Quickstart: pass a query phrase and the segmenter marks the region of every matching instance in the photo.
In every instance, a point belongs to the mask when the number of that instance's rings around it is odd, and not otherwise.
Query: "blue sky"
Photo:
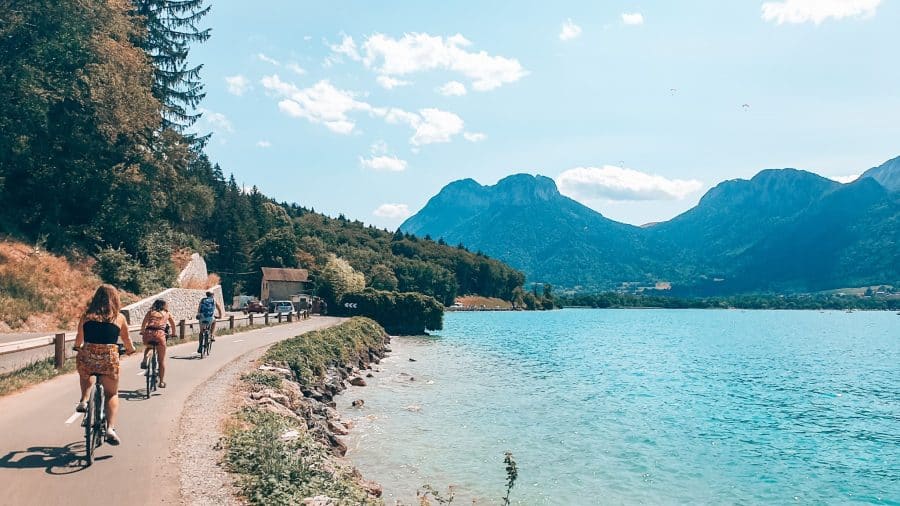
[[[454,2],[364,1],[340,2],[276,1],[246,2],[216,1],[206,21],[213,38],[192,50],[192,59],[203,64],[207,95],[198,129],[215,132],[207,152],[226,172],[276,198],[393,229],[450,181],[468,177],[488,185],[511,173],[525,172],[553,177],[564,192],[609,217],[634,224],[668,219],[695,205],[705,190],[726,179],[747,178],[765,168],[797,167],[832,177],[851,176],[900,154],[900,67],[897,62],[900,2],[889,0],[799,0],[543,2],[458,1]]]

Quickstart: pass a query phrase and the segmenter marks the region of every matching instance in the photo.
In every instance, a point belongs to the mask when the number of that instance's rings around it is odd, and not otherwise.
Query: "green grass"
[[[252,386],[265,387],[276,389],[280,388],[282,384],[282,378],[278,374],[261,371],[253,371],[242,376],[241,379]]]
[[[27,387],[52,379],[57,376],[75,371],[75,359],[71,358],[67,359],[62,369],[58,371],[55,367],[55,359],[51,358],[36,361],[21,369],[0,375],[0,397],[13,393]]]
[[[228,469],[237,475],[239,485],[245,498],[253,505],[297,505],[305,498],[320,495],[331,497],[340,505],[383,505],[383,501],[368,495],[349,470],[336,463],[329,447],[318,441],[293,418],[248,406],[230,421],[226,436],[226,464]],[[363,357],[368,358],[369,349],[384,347],[385,329],[367,318],[354,318],[338,326],[301,335],[273,345],[260,361],[265,364],[287,366],[294,372],[296,382],[306,385],[322,377],[328,365],[354,365]],[[278,374],[254,370],[241,377],[251,390],[270,388],[278,390],[284,382]],[[290,431],[298,432],[295,438],[281,438]]]
[[[239,413],[226,434],[226,462],[228,470],[238,475],[238,484],[249,503],[255,505],[299,505],[304,498],[320,495],[326,495],[336,500],[339,505],[355,506],[360,505],[383,505],[382,501],[372,497],[356,483],[349,469],[335,468],[328,449],[314,439],[294,421],[283,416],[253,408],[247,408]],[[292,440],[281,437],[290,431],[295,431],[299,434]]]
[[[293,371],[296,380],[303,385],[307,385],[316,380],[323,378],[328,366],[349,365],[355,366],[361,358],[367,359],[369,350],[373,348],[382,348],[384,344],[385,332],[383,328],[370,318],[355,317],[341,325],[318,331],[310,332],[300,337],[282,341],[271,347],[263,357],[263,362],[284,365]]]

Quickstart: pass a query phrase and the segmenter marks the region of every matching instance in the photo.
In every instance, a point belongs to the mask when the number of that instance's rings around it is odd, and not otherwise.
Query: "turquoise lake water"
[[[900,317],[891,312],[748,311],[685,310],[568,310],[542,313],[451,313],[445,317],[445,329],[433,338],[394,338],[393,352],[366,387],[354,387],[338,400],[345,416],[356,420],[348,455],[366,477],[384,484],[387,505],[398,499],[413,505],[417,487],[428,483],[441,490],[454,484],[458,504],[497,504],[505,491],[504,450],[514,453],[520,476],[511,496],[514,504],[900,504]],[[367,401],[362,410],[344,409],[356,397]]]

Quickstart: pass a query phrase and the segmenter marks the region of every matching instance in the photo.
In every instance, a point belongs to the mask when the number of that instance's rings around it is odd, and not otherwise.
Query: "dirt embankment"
[[[101,281],[92,271],[93,259],[73,260],[51,254],[39,248],[19,242],[8,240],[0,240],[0,333],[69,330],[73,329],[85,305]]]

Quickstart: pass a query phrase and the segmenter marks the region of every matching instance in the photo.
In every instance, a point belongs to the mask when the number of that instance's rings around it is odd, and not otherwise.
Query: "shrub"
[[[361,292],[348,294],[341,300],[342,304],[335,310],[356,316],[365,316],[373,319],[383,326],[390,334],[397,334],[416,335],[421,334],[428,330],[442,330],[444,306],[432,297],[416,293],[403,293],[382,291],[367,289]]]
[[[333,474],[329,472],[327,449],[312,438],[305,429],[286,417],[266,411],[247,409],[239,415],[238,422],[243,426],[231,431],[227,438],[226,463],[231,471],[239,474],[239,485],[250,503],[256,505],[298,505],[304,498],[317,495],[327,495],[342,505],[372,505],[383,503],[372,497],[355,482],[351,471],[344,469],[336,469]],[[284,437],[289,433],[294,433],[293,437]]]
[[[95,271],[104,282],[126,289],[133,292],[140,293],[137,281],[137,277],[141,267],[139,262],[126,251],[122,248],[114,248],[109,246],[97,252],[96,257]]]

